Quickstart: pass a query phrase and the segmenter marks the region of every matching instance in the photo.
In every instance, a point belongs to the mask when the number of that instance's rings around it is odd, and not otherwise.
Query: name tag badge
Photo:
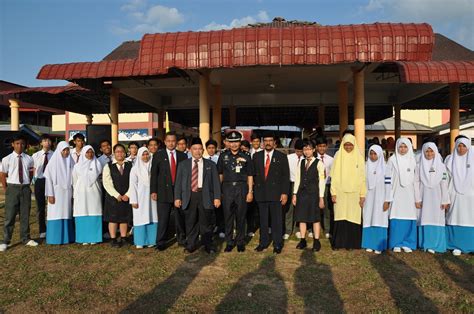
[[[373,174],[376,175],[376,171],[374,171]]]
[[[407,172],[410,172],[411,171],[410,168],[407,168]]]
[[[432,173],[430,172],[435,172],[435,170],[432,166],[432,168],[430,168],[429,172]]]
[[[240,173],[241,169],[241,166],[236,166],[235,171],[236,173]]]

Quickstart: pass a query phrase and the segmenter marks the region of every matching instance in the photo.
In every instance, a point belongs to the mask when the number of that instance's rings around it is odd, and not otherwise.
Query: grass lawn
[[[381,312],[474,312],[474,259],[472,255],[455,257],[450,254],[436,255],[425,253],[372,255],[362,251],[331,251],[327,240],[322,240],[323,247],[321,252],[315,255],[309,250],[302,252],[295,249],[297,243],[295,239],[287,241],[283,253],[275,257],[270,250],[258,254],[253,249],[257,244],[256,237],[250,242],[245,253],[219,253],[211,257],[202,251],[189,255],[175,245],[163,253],[152,249],[136,250],[132,247],[113,249],[107,244],[84,247],[80,245],[54,246],[41,245],[36,248],[28,248],[19,244],[19,222],[15,227],[14,246],[0,256],[2,270],[0,274],[0,312],[81,312],[85,311],[104,312],[287,312]],[[32,237],[38,236],[35,214],[33,209],[31,219]],[[4,211],[2,203],[0,210],[0,224],[3,229]]]

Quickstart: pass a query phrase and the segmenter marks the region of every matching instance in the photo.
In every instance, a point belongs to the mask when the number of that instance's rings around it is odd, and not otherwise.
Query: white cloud
[[[123,11],[134,11],[145,8],[147,3],[146,4],[146,0],[130,0],[125,4],[121,7],[122,12]]]
[[[266,11],[259,11],[256,15],[248,16],[240,18],[233,19],[229,24],[220,24],[213,21],[202,28],[199,30],[203,31],[216,30],[224,29],[228,29],[240,27],[259,22],[268,22],[270,19]]]

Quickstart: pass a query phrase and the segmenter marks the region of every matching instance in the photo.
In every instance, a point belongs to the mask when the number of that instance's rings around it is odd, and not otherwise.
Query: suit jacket
[[[172,178],[171,177],[171,168],[170,163],[166,149],[163,149],[156,152],[153,156],[152,163],[151,172],[150,193],[158,193],[158,202],[170,203],[174,202]],[[179,165],[182,161],[187,160],[187,155],[181,152],[175,150],[176,154],[176,160],[177,172],[179,168]]]
[[[265,151],[261,151],[254,154],[252,162],[254,167],[255,174],[254,179],[254,196],[257,202],[274,201],[280,201],[281,194],[287,194],[290,188],[289,165],[287,156],[281,152],[274,150],[270,164],[270,166],[267,178],[265,180],[265,165],[264,158],[266,158]]]
[[[203,171],[202,194],[202,203],[204,208],[209,209],[213,209],[214,207],[213,203],[214,199],[221,199],[221,190],[219,177],[215,163],[207,159],[203,159]],[[192,164],[192,159],[187,159],[181,163],[179,168],[178,168],[175,186],[175,200],[179,198],[182,202],[182,208],[186,209],[189,205],[191,197],[191,181],[193,162]]]

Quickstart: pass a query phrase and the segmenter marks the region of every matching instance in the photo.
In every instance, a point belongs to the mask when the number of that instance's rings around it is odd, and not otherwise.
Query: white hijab
[[[77,172],[79,177],[85,177],[88,186],[90,187],[95,183],[102,172],[102,165],[98,160],[95,155],[95,151],[93,147],[87,144],[81,151],[79,162],[74,167],[77,168]],[[91,149],[94,151],[94,157],[90,160],[85,157],[86,152]]]
[[[447,167],[451,174],[453,178],[454,186],[455,190],[460,194],[464,194],[466,190],[472,188],[469,183],[469,180],[472,180],[472,176],[474,175],[473,166],[474,168],[474,149],[472,148],[470,139],[462,137],[458,139],[455,143],[455,147],[450,159],[447,163]],[[465,145],[468,149],[467,153],[465,155],[461,156],[458,154],[457,149],[460,143]]]
[[[411,141],[407,138],[399,138],[396,143],[395,155],[396,159],[396,166],[397,168],[401,186],[406,187],[414,182],[414,170],[416,166],[416,162]],[[408,152],[404,155],[399,154],[399,148],[404,143],[408,148]]]
[[[369,147],[369,154],[370,156],[370,151],[374,151],[378,157],[377,161],[373,162],[370,158],[367,161],[366,165],[367,177],[368,189],[371,190],[375,188],[377,183],[384,181],[385,173],[385,163],[383,151],[382,147],[375,144]]]
[[[64,149],[69,148],[69,144],[65,141],[61,141],[58,145],[46,168],[44,175],[47,178],[52,182],[53,186],[59,186],[65,188],[69,188],[72,184],[72,168],[74,164],[70,155],[65,158],[61,154]]]
[[[139,180],[139,184],[144,184],[142,185],[149,186],[150,184],[150,179],[151,163],[151,159],[147,162],[142,161],[142,156],[144,152],[148,152],[149,153],[148,149],[145,147],[141,147],[138,151],[135,164],[133,167],[136,168],[136,172]]]
[[[439,153],[437,146],[432,142],[426,142],[422,147],[422,151],[420,159],[420,178],[422,183],[427,187],[432,188],[440,184],[441,181],[446,170],[446,168],[443,162],[442,157]],[[434,158],[431,160],[426,159],[425,152],[430,148],[435,154]]]

